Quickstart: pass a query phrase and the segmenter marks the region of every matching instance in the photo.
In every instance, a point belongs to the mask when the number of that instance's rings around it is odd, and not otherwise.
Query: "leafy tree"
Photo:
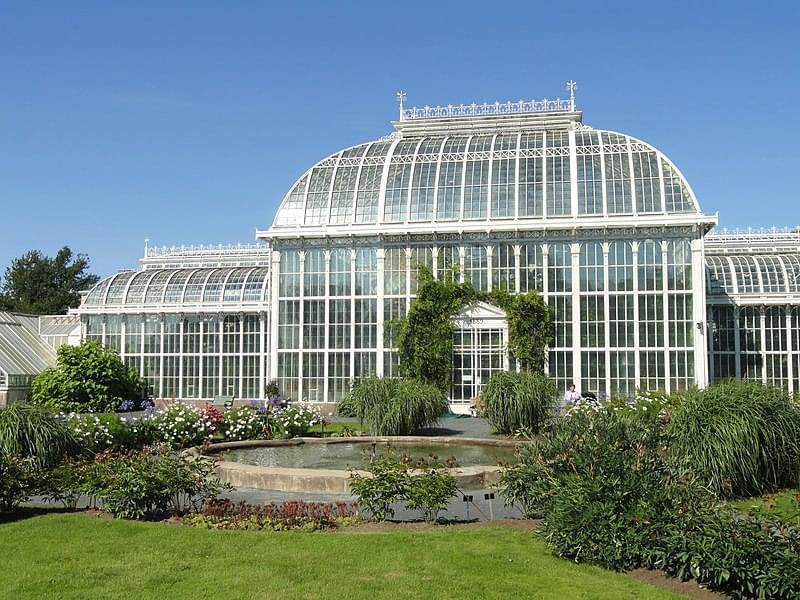
[[[63,345],[58,350],[56,367],[45,370],[33,380],[31,394],[32,402],[53,407],[62,410],[81,412],[114,412],[125,399],[134,401],[140,398],[143,384],[135,370],[126,367],[115,350],[103,348],[97,341],[85,340],[78,346]]]
[[[69,308],[76,308],[80,302],[79,291],[88,289],[98,281],[99,277],[88,272],[89,260],[87,256],[81,254],[75,255],[66,245],[58,251],[55,257],[48,257],[38,250],[32,250],[13,260],[6,270],[4,279],[0,288],[0,308],[7,310],[31,314],[62,314]]]

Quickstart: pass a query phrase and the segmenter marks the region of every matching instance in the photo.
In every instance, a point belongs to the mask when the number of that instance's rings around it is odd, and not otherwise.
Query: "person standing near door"
[[[575,384],[573,382],[568,388],[564,395],[563,409],[564,413],[574,406],[579,401],[581,397],[580,393],[577,392]]]

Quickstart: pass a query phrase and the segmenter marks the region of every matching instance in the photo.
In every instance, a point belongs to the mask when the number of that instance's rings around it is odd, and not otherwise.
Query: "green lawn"
[[[590,566],[578,565],[552,557],[530,531],[500,527],[408,529],[376,532],[340,531],[332,533],[270,533],[205,530],[155,523],[118,521],[81,514],[52,513],[0,524],[0,598],[17,600],[34,599],[212,599],[389,599],[419,598],[472,600],[481,598],[512,599],[516,598],[557,599],[582,598],[617,600],[623,598],[672,599],[680,597],[618,574]]]
[[[789,523],[800,525],[800,489],[787,489],[772,494],[768,494],[761,497],[756,497],[733,501],[730,504],[741,510],[747,511],[753,509],[776,516]]]

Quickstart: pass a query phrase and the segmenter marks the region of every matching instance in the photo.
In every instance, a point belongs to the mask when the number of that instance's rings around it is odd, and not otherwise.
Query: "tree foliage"
[[[38,250],[32,250],[13,260],[6,269],[4,279],[0,288],[0,308],[11,311],[32,314],[63,314],[67,309],[77,307],[80,301],[79,292],[90,288],[99,280],[98,276],[88,272],[89,260],[87,256],[81,254],[75,255],[69,247],[65,246],[58,251],[55,257],[48,257]]]
[[[469,284],[455,282],[451,275],[439,280],[435,280],[431,271],[426,268],[420,268],[417,297],[411,304],[406,319],[399,324],[397,335],[401,371],[405,376],[419,379],[434,384],[444,391],[448,390],[452,368],[453,337],[452,317],[461,309],[476,301],[478,297],[476,290]]]
[[[479,292],[469,283],[457,283],[452,273],[437,281],[429,269],[422,266],[419,270],[419,285],[416,298],[411,303],[407,317],[400,322],[389,324],[397,336],[401,373],[405,376],[414,378],[434,384],[446,392],[450,385],[452,369],[453,335],[452,319],[462,309],[479,300],[495,304],[505,311],[509,325],[509,351],[524,371],[543,372],[546,346],[552,341],[553,333],[548,306],[536,289],[520,294],[511,294],[505,290],[500,289],[489,292]]]
[[[97,341],[85,340],[78,346],[63,345],[58,349],[56,366],[40,373],[32,382],[31,400],[35,403],[53,407],[62,410],[81,412],[114,412],[124,400],[136,400],[141,396],[142,382],[135,370],[126,367],[115,350],[103,348]]]

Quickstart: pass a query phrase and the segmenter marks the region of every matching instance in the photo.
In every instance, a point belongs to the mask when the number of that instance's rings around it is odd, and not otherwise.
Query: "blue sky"
[[[385,135],[397,113],[395,91],[405,89],[410,106],[563,96],[566,79],[578,80],[577,99],[586,124],[630,133],[661,148],[688,177],[706,213],[719,212],[723,227],[800,224],[796,178],[800,172],[798,101],[800,94],[799,8],[797,2],[629,2],[334,2],[11,2],[0,0],[0,269],[28,249],[38,248],[51,255],[64,244],[91,257],[93,271],[103,275],[137,264],[146,236],[155,244],[252,242],[255,229],[268,227],[284,194],[305,168],[338,149]]]

